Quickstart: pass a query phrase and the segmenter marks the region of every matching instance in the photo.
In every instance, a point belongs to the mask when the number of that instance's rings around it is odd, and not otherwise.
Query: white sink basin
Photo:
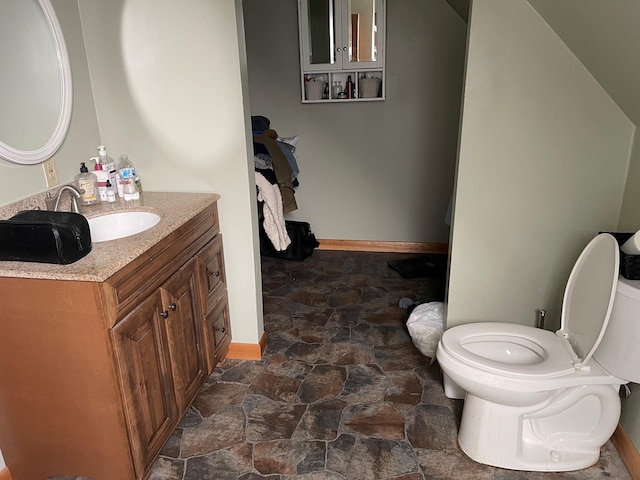
[[[140,233],[149,229],[156,225],[160,220],[160,216],[154,213],[134,211],[135,212],[119,212],[91,218],[88,219],[92,242],[101,242],[123,238]]]

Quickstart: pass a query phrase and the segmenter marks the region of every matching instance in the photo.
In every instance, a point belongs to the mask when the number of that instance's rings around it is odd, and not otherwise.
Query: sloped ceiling
[[[640,1],[636,0],[527,0],[533,7],[591,73],[634,124],[640,126]]]
[[[614,101],[636,126],[640,126],[640,0],[527,0],[530,4],[563,41],[608,93]],[[470,0],[446,0],[464,21],[468,21]]]
[[[470,0],[446,0],[449,4],[458,14],[465,22],[468,22],[470,2]]]

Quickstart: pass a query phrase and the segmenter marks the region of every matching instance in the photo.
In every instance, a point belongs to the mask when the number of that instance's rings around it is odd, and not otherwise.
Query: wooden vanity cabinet
[[[214,203],[103,282],[66,281],[0,277],[0,290],[7,302],[8,321],[0,321],[0,447],[14,480],[33,480],[58,475],[79,476],[105,480],[136,480],[146,478],[150,466],[211,371],[226,353],[230,339],[225,277],[216,207]]]

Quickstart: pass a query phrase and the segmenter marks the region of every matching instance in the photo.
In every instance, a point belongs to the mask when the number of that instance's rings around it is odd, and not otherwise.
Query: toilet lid
[[[608,234],[599,234],[587,245],[574,265],[567,283],[563,300],[560,332],[566,336],[574,351],[581,359],[580,363],[584,364],[589,360],[598,346],[603,336],[609,321],[616,291],[619,267],[619,246],[614,237]]]

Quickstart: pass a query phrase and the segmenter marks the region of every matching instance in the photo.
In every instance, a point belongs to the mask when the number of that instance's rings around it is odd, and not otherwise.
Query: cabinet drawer
[[[221,284],[226,286],[226,282],[222,244],[222,235],[218,234],[215,238],[198,253],[198,265],[201,281],[204,288],[203,295],[203,303],[207,309],[213,305],[217,294],[216,291]]]
[[[218,230],[216,205],[215,203],[161,241],[113,276],[106,282],[111,288],[114,303],[116,307],[115,315],[120,316],[128,311],[157,288],[165,281],[178,269],[206,245],[210,240],[214,239]]]
[[[217,297],[213,306],[205,316],[205,324],[207,347],[207,351],[208,367],[210,372],[214,369],[217,363],[224,359],[227,353],[231,339],[230,323],[226,289],[219,289],[216,291]]]

